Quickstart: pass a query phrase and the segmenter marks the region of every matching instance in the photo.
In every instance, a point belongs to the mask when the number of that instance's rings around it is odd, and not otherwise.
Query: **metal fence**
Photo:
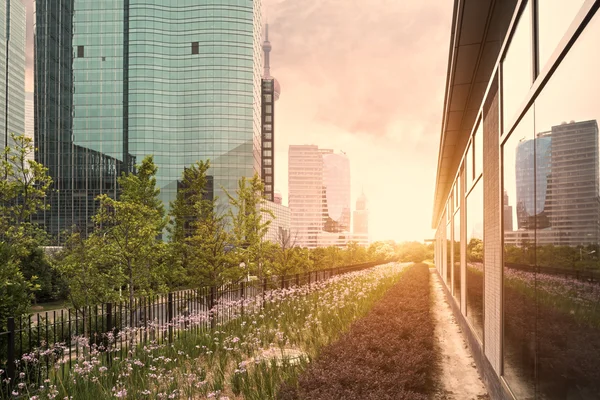
[[[65,375],[84,352],[89,353],[91,348],[109,364],[114,356],[126,356],[131,348],[148,343],[171,341],[189,334],[208,331],[238,315],[253,311],[258,307],[263,307],[265,298],[271,290],[314,284],[337,275],[372,268],[382,262],[371,262],[285,276],[276,276],[253,281],[231,284],[220,287],[205,287],[135,298],[131,308],[128,301],[95,305],[78,310],[67,309],[8,318],[7,330],[0,333],[0,392],[20,373],[24,374],[21,361],[36,357],[36,371],[26,370],[29,380],[39,382],[49,377],[52,368],[60,369],[59,373]]]

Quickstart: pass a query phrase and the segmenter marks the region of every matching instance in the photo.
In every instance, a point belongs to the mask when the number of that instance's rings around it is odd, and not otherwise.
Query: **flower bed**
[[[283,400],[309,399],[313,400],[358,399],[428,399],[434,392],[435,386],[433,382],[438,366],[434,336],[434,322],[430,311],[431,303],[429,282],[430,274],[427,264],[416,264],[405,272],[397,284],[387,292],[383,298],[375,304],[367,316],[353,323],[348,332],[342,335],[339,340],[323,349],[317,358],[299,378],[297,382],[289,382],[281,388],[278,397]]]
[[[198,399],[211,398],[224,400],[233,398],[262,399],[274,398],[276,389],[283,381],[295,379],[311,358],[348,328],[352,321],[365,315],[371,307],[402,275],[404,265],[393,263],[367,270],[341,275],[310,285],[275,290],[246,300],[241,304],[233,304],[230,319],[217,325],[215,330],[197,333],[190,331],[181,334],[173,343],[159,342],[134,346],[122,358],[117,348],[110,363],[104,363],[100,354],[102,350],[84,341],[81,346],[87,346],[73,362],[73,368],[68,375],[54,374],[46,381],[36,385],[27,384],[26,374],[49,365],[43,357],[54,357],[44,351],[22,357],[25,372],[13,387],[14,393],[0,393],[0,398],[27,398],[46,399],[71,397],[75,399]],[[176,325],[190,325],[204,319],[205,315],[191,315],[184,321],[178,321]],[[156,327],[157,337],[169,327]]]

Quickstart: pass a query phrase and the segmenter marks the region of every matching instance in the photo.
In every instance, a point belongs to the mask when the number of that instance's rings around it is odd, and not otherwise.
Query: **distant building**
[[[323,159],[318,147],[314,145],[290,145],[288,156],[288,202],[291,214],[291,226],[293,234],[297,237],[298,246],[313,248],[317,247],[317,236],[323,229]]]
[[[513,208],[511,205],[510,206],[508,192],[504,191],[504,230],[506,232],[512,232],[513,230]]]
[[[292,231],[297,235],[299,245],[311,248],[328,245],[323,243],[338,243],[341,239],[345,244],[350,234],[350,167],[347,155],[334,153],[332,149],[320,149],[312,144],[303,146],[289,146],[289,205],[292,215]]]
[[[541,189],[536,190],[538,198],[545,197],[550,229],[554,234],[555,240],[553,244],[571,246],[597,244],[600,240],[600,209],[599,196],[600,192],[598,123],[595,119],[586,121],[565,123],[551,127],[550,165],[547,185],[545,194]]]
[[[24,121],[24,135],[30,139],[34,140],[34,93],[26,92],[25,95]],[[31,160],[35,157],[33,153],[29,155]]]
[[[274,194],[274,200],[273,200],[275,204],[282,204],[282,195],[281,193],[276,191]]]
[[[270,75],[270,52],[272,48],[268,38],[269,28],[267,23],[265,30],[265,40],[262,46],[264,54],[264,71],[261,86],[262,103],[261,114],[261,177],[265,186],[264,193],[264,197],[270,201],[274,201],[275,165],[275,101],[279,99],[280,93],[280,85],[278,81]]]
[[[368,237],[369,230],[368,229],[368,221],[369,213],[367,205],[367,200],[366,196],[363,191],[356,201],[356,205],[355,210],[353,214],[353,233],[357,235],[364,235]]]
[[[267,212],[262,212],[263,221],[271,221],[266,234],[263,240],[266,241],[270,241],[274,243],[281,243],[282,239],[287,240],[289,237],[289,242],[292,247],[295,243],[295,238],[291,234],[291,216],[289,207],[266,200],[261,205],[262,208],[271,212],[272,216]]]
[[[25,130],[25,81],[26,17],[25,8],[21,1],[0,0],[0,149],[4,149],[10,142],[10,134],[23,135]]]

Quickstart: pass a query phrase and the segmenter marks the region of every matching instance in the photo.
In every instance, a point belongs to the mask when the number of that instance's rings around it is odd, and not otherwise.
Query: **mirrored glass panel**
[[[453,261],[452,254],[452,234],[451,230],[452,226],[452,222],[448,222],[446,230],[446,259],[447,257],[446,266],[446,281],[447,285],[451,290],[452,279],[451,277]]]
[[[530,0],[521,14],[516,28],[510,42],[505,58],[502,63],[503,101],[503,123],[504,131],[507,132],[511,127],[507,125],[512,122],[516,116],[518,109],[524,101],[533,81],[532,53],[531,6]]]
[[[479,339],[483,340],[483,298],[484,280],[483,227],[484,214],[483,207],[483,184],[480,179],[469,194],[466,201],[466,238],[467,242],[466,253],[466,313],[467,317]]]
[[[534,165],[535,167],[533,110],[529,110],[502,148],[503,165],[504,261],[504,340],[503,344],[504,358],[504,376],[509,386],[518,399],[533,399],[535,392],[535,330],[536,326],[535,257],[535,228],[536,214]]]
[[[535,103],[536,159],[536,202],[537,211],[536,256],[538,268],[536,279],[537,294],[538,390],[540,399],[600,399],[600,265],[599,261],[600,221],[600,178],[598,124],[600,117],[600,56],[598,52],[600,36],[600,15],[596,15],[584,31],[541,92]]]
[[[453,272],[453,293],[456,299],[458,304],[460,305],[461,287],[461,244],[460,240],[461,224],[461,208],[455,214],[454,218],[453,241],[453,256],[454,260],[453,267],[454,271]]]
[[[584,2],[584,0],[543,0],[538,2],[537,8],[538,10],[538,35],[539,63],[540,69],[544,68],[550,57],[561,40]]]

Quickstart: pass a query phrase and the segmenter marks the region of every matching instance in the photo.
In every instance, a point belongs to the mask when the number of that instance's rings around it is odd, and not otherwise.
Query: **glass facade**
[[[36,160],[48,168],[53,183],[46,199],[50,209],[41,212],[38,222],[45,225],[48,232],[60,242],[62,232],[76,223],[73,213],[73,181],[74,165],[72,135],[72,60],[72,30],[73,0],[37,0],[35,9],[34,48],[35,75],[34,112],[34,138],[36,145]]]
[[[324,192],[323,229],[326,232],[350,232],[350,227],[351,209],[350,164],[349,159],[343,154],[338,154],[332,153],[323,155],[323,188]]]
[[[0,124],[0,148],[3,149],[10,144],[10,134],[22,135],[25,131],[25,40],[26,26],[24,5],[18,0],[0,0]]]
[[[466,308],[465,312],[468,319],[479,339],[483,340],[483,328],[484,324],[483,317],[484,310],[483,305],[484,276],[483,231],[483,221],[484,217],[483,200],[483,185],[482,180],[479,180],[469,194],[466,200],[466,273],[465,277],[466,297]]]
[[[210,159],[215,195],[225,202],[224,190],[234,192],[241,177],[260,172],[261,158],[261,92],[260,1],[220,0],[209,4],[183,0],[168,2],[157,0],[76,0],[72,14],[72,134],[67,136],[68,126],[56,132],[47,129],[47,135],[70,137],[65,150],[50,150],[46,153],[66,152],[73,162],[71,182],[71,205],[63,213],[73,215],[73,223],[89,227],[89,219],[95,212],[95,197],[101,193],[118,196],[116,180],[121,172],[129,171],[147,155],[153,155],[158,168],[157,182],[161,190],[161,198],[167,206],[175,197],[182,169],[199,160]],[[56,94],[67,96],[66,88]],[[65,38],[70,33],[64,29]]]
[[[438,268],[450,289],[465,291],[466,309],[461,311],[469,325],[469,333],[479,341],[481,356],[488,360],[479,365],[498,376],[497,398],[560,400],[600,399],[600,207],[600,103],[596,100],[600,89],[600,59],[596,50],[600,43],[600,1],[555,2],[530,0],[520,2],[497,67],[501,80],[489,84],[480,109],[484,119],[473,127],[473,134],[457,152],[465,153],[464,201],[453,196],[464,196],[456,182],[446,192],[445,212],[439,212],[436,257]],[[455,269],[451,282],[448,268],[465,251],[466,269]],[[461,204],[452,223],[447,214]],[[456,218],[462,211],[467,219]],[[456,238],[464,238],[457,247]]]
[[[595,71],[600,67],[600,60],[590,56],[600,37],[600,17],[595,15],[536,98],[532,107],[504,145],[504,185],[509,194],[516,189],[517,201],[514,216],[518,221],[514,232],[505,232],[504,276],[505,310],[517,309],[519,313],[505,312],[504,374],[512,391],[520,398],[569,399],[591,399],[600,397],[600,317],[596,305],[600,303],[599,266],[598,258],[600,223],[600,181],[598,123],[600,107],[594,99],[600,88],[600,79]]]

